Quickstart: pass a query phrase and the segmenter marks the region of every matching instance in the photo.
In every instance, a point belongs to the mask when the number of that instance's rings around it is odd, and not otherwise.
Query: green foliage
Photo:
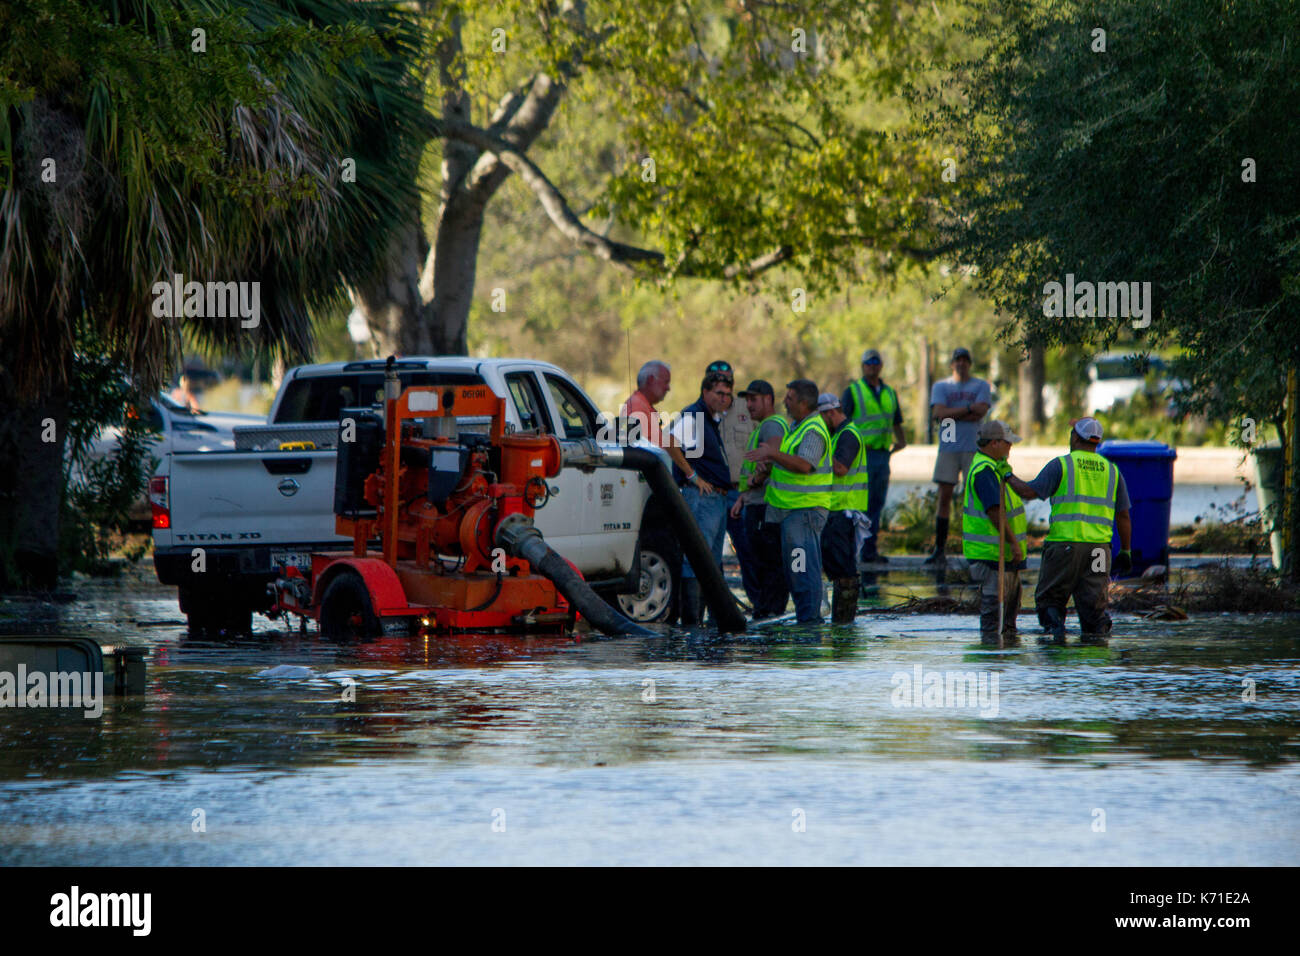
[[[646,277],[697,276],[743,283],[746,273],[733,269],[780,248],[790,249],[785,275],[807,290],[831,291],[866,266],[886,272],[917,254],[928,254],[931,203],[941,166],[929,143],[910,128],[899,106],[902,80],[928,69],[936,49],[946,49],[950,35],[933,2],[863,4],[856,0],[802,0],[663,4],[657,0],[599,0],[558,10],[526,0],[459,4],[461,48],[456,67],[435,78],[433,91],[445,104],[463,89],[473,111],[487,115],[538,71],[565,78],[566,104],[539,146],[557,145],[563,164],[536,157],[566,195],[573,196],[564,166],[568,161],[593,173],[575,206],[582,214],[609,221],[619,239],[636,240],[664,255],[642,263]],[[450,18],[439,10],[432,28],[440,40],[455,35]],[[584,149],[586,127],[610,132],[594,153]]]
[[[881,544],[887,544],[890,553],[913,554],[924,551],[933,541],[937,511],[937,493],[934,487],[912,489],[900,500],[886,506],[882,512],[881,521],[883,531]]]
[[[1209,422],[1197,415],[1180,412],[1168,394],[1153,390],[1139,393],[1129,400],[1117,402],[1108,412],[1096,414],[1108,438],[1159,441],[1175,447],[1185,447],[1201,445],[1223,446],[1227,444],[1227,426],[1222,422]]]
[[[140,412],[148,409],[148,395],[133,387],[123,365],[107,357],[102,339],[83,324],[79,333],[78,349],[73,361],[76,386],[69,394],[66,459],[59,533],[60,564],[65,570],[90,571],[98,569],[110,553],[114,530],[125,525],[158,460],[151,453],[156,434],[151,428],[148,415]],[[115,451],[97,458],[91,455],[91,443],[105,428],[116,427],[119,433]]]
[[[413,180],[422,138],[417,36],[411,18],[394,6],[329,0],[260,0],[239,5],[205,0],[19,0],[0,8],[0,178],[6,186],[0,217],[0,329],[11,371],[28,393],[68,379],[77,317],[90,308],[112,356],[156,384],[170,368],[183,319],[158,318],[151,310],[154,283],[176,273],[201,281],[260,281],[261,321],[252,329],[241,327],[239,317],[190,319],[189,330],[203,342],[245,351],[274,348],[305,356],[310,342],[310,309],[336,299],[343,281],[368,274],[383,251],[382,236],[416,199]],[[344,159],[356,161],[356,183],[341,178]],[[192,49],[191,30],[206,30],[204,51]],[[42,179],[44,159],[55,160],[56,181]]]
[[[1281,415],[1285,371],[1300,358],[1297,269],[1300,264],[1300,182],[1289,171],[1300,144],[1292,107],[1300,93],[1300,50],[1289,39],[1300,25],[1300,8],[1287,0],[1226,4],[1218,0],[1007,2],[990,0],[967,28],[990,37],[987,55],[956,67],[964,99],[935,114],[932,130],[952,136],[967,157],[971,175],[954,193],[953,237],[980,268],[981,287],[1014,322],[1006,333],[1034,343],[1087,343],[1103,347],[1135,336],[1147,348],[1169,341],[1189,356],[1187,405],[1224,418],[1245,414],[1263,421]],[[1149,329],[1135,333],[1124,318],[1049,318],[1043,314],[1044,283],[1062,280],[1067,272],[1091,281],[1151,281],[1158,309]],[[1094,52],[1093,29],[1106,29],[1106,52]],[[1254,160],[1257,182],[1243,181],[1245,159]]]

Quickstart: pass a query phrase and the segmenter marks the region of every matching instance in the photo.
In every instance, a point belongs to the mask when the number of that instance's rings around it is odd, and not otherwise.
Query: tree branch
[[[646,271],[665,274],[671,271],[680,276],[707,278],[750,278],[793,257],[793,247],[783,245],[747,263],[734,264],[721,270],[697,268],[684,261],[671,270],[666,267],[664,253],[612,240],[593,231],[575,214],[565,198],[539,167],[511,144],[472,124],[426,115],[426,128],[430,135],[450,139],[495,155],[508,170],[517,174],[534,193],[554,226],[571,241],[584,250],[631,273]]]

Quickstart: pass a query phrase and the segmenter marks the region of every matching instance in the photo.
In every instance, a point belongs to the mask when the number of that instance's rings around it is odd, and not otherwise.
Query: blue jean
[[[801,508],[788,511],[780,523],[782,550],[786,577],[796,610],[796,619],[798,623],[820,622],[822,596],[822,562],[820,537],[827,520],[827,510],[814,508]],[[795,549],[802,549],[803,561],[801,570],[795,570]]]
[[[890,475],[890,462],[891,452],[887,449],[869,449],[867,456],[868,480],[868,505],[866,513],[870,523],[871,537],[864,542],[862,557],[868,559],[878,555],[880,524],[880,517],[887,497]]]
[[[722,551],[727,522],[727,496],[723,494],[702,495],[699,490],[692,485],[687,485],[682,490],[683,497],[695,520],[719,567],[721,567]],[[683,558],[682,576],[688,578],[697,577],[688,560]]]
[[[759,578],[756,565],[755,548],[749,537],[749,530],[745,522],[743,509],[740,517],[732,518],[730,509],[739,499],[739,491],[733,489],[726,494],[727,513],[726,528],[739,561],[743,588],[753,606],[754,596],[759,587]]]

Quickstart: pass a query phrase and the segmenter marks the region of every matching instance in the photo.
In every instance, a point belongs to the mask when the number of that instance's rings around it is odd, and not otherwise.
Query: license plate
[[[292,565],[305,572],[310,570],[311,564],[310,554],[305,552],[272,551],[271,556],[271,563],[272,569],[280,569]]]

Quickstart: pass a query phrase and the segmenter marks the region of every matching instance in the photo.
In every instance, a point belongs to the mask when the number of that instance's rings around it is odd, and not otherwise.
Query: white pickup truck
[[[334,490],[338,422],[342,409],[380,405],[383,397],[384,360],[298,366],[286,374],[265,425],[235,428],[236,451],[173,451],[162,458],[150,483],[156,572],[161,583],[178,585],[180,605],[193,631],[241,631],[249,628],[252,613],[270,608],[266,586],[286,563],[307,567],[311,551],[344,549],[351,540],[335,535]],[[590,584],[636,621],[664,621],[673,611],[680,549],[646,482],[638,473],[610,468],[564,468],[550,484],[551,495],[534,522],[552,548],[576,565]],[[403,387],[438,383],[485,384],[506,400],[508,428],[552,434],[562,439],[598,439],[601,424],[594,403],[564,371],[552,364],[520,359],[445,357],[400,358],[396,365]],[[487,431],[487,420],[460,418],[459,429]]]

